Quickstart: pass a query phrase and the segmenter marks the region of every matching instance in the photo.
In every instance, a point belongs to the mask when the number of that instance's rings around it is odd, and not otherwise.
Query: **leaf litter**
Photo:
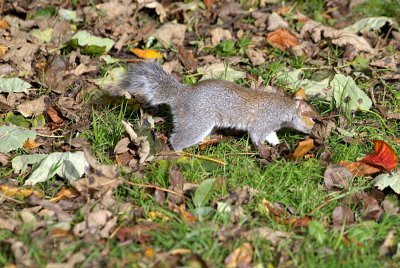
[[[82,2],[78,8],[70,3],[58,8],[45,1],[40,9],[30,5],[5,3],[0,25],[0,113],[0,158],[2,166],[11,171],[0,182],[0,203],[18,207],[19,214],[5,210],[0,217],[0,230],[10,231],[14,236],[0,243],[8,248],[16,265],[37,266],[37,259],[32,258],[28,243],[17,238],[23,228],[29,227],[31,238],[40,242],[40,250],[49,253],[48,242],[69,247],[71,251],[56,258],[50,253],[44,259],[48,267],[73,267],[80,264],[98,266],[100,262],[125,266],[130,260],[110,260],[108,242],[113,240],[121,246],[134,243],[139,254],[132,256],[132,261],[143,266],[164,262],[172,266],[194,264],[214,266],[219,263],[189,248],[164,248],[155,245],[161,237],[170,235],[173,224],[183,221],[191,232],[202,226],[216,230],[211,234],[225,250],[218,261],[228,267],[258,265],[260,248],[255,239],[264,239],[279,264],[290,263],[291,257],[280,247],[283,240],[295,249],[302,246],[300,239],[308,227],[316,241],[324,241],[324,236],[317,233],[329,227],[347,231],[363,221],[382,221],[384,213],[398,218],[398,203],[389,201],[390,194],[399,194],[398,147],[394,138],[384,134],[374,146],[374,152],[364,157],[345,161],[332,154],[330,139],[345,134],[362,143],[373,141],[338,121],[346,114],[348,121],[360,119],[362,113],[379,111],[385,119],[397,120],[398,108],[390,105],[388,100],[396,98],[396,71],[390,70],[398,67],[398,52],[390,52],[398,47],[398,28],[395,19],[384,17],[364,18],[344,27],[339,23],[333,27],[306,17],[295,6],[264,3],[266,8],[234,2],[205,1],[205,8],[186,2],[166,3],[123,0],[90,5]],[[201,79],[220,78],[263,88],[263,84],[291,89],[303,88],[310,100],[321,99],[329,108],[326,116],[315,127],[310,138],[300,142],[282,144],[274,148],[262,144],[258,153],[248,152],[247,146],[242,148],[248,158],[258,155],[255,160],[265,169],[273,168],[281,161],[294,162],[298,165],[312,161],[323,161],[326,168],[321,184],[326,190],[326,199],[313,210],[305,212],[289,201],[274,200],[258,202],[264,191],[246,186],[231,188],[231,178],[210,176],[210,164],[220,160],[191,153],[173,156],[167,144],[168,120],[154,124],[154,118],[143,113],[139,115],[141,122],[133,125],[123,122],[126,135],[115,139],[111,148],[105,149],[106,160],[95,151],[92,157],[76,139],[95,124],[85,108],[87,101],[96,103],[93,114],[103,100],[97,95],[98,89],[117,82],[126,64],[139,58],[156,58],[186,83],[195,83]],[[301,57],[305,67],[282,68],[276,74],[273,68],[282,52],[287,56]],[[378,252],[382,256],[391,256],[396,249],[396,233],[390,231]],[[204,143],[200,149],[205,154],[231,141],[220,136]],[[352,193],[352,187],[357,186],[363,176],[372,192]],[[319,210],[335,201],[339,203],[323,216],[324,226],[318,223]],[[195,167],[201,164],[201,179],[187,172],[187,165]],[[166,170],[155,183],[149,174],[162,166]],[[85,259],[96,246],[102,249],[97,260]],[[320,14],[327,19],[339,9],[335,7]],[[210,217],[227,219],[228,224],[209,220]],[[85,148],[95,146],[92,140],[84,143]],[[344,198],[330,198],[335,194],[343,194]],[[90,247],[83,247],[79,239],[88,243]],[[119,194],[138,190],[139,194]],[[12,122],[25,127],[2,123]],[[231,164],[224,158],[224,167]],[[336,4],[329,2],[324,9]],[[332,57],[333,50],[341,52]],[[374,186],[383,191],[377,194]]]

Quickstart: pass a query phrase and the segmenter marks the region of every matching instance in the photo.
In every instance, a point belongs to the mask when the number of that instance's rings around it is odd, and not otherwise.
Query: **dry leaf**
[[[182,24],[172,23],[167,23],[163,25],[154,33],[154,37],[166,48],[170,48],[169,47],[171,43],[177,45],[183,45],[184,37],[185,39],[186,26]]]
[[[19,222],[11,218],[1,218],[0,216],[0,230],[7,230],[13,232],[17,226],[21,225],[20,224]]]
[[[268,25],[267,30],[270,31],[274,31],[283,28],[289,28],[289,24],[278,14],[274,12],[268,16]]]
[[[332,164],[334,165],[329,165],[325,171],[324,176],[324,180],[325,188],[328,190],[333,190],[345,188],[346,189],[349,185],[350,180],[354,177],[353,173],[348,170],[347,168],[337,164]]]
[[[300,142],[294,153],[293,152],[292,156],[294,159],[298,159],[302,157],[306,154],[312,149],[314,148],[314,140],[309,138],[305,140]]]
[[[363,209],[363,219],[366,220],[372,220],[379,221],[379,220],[383,214],[384,211],[383,210],[376,199],[372,197],[368,196],[367,196],[362,199],[364,205],[362,211]]]
[[[52,202],[57,202],[63,199],[69,198],[73,198],[79,196],[79,193],[73,188],[64,188],[57,192],[56,197],[55,197],[49,200]]]
[[[273,32],[272,32],[267,35],[267,41],[274,47],[276,47],[283,51],[285,51],[289,48],[296,47],[299,43],[296,37],[292,34],[286,29],[279,29]]]
[[[225,259],[224,264],[225,262],[225,267],[230,267],[228,268],[235,267],[244,267],[251,264],[252,263],[253,255],[254,254],[253,249],[250,243],[244,243],[244,244],[236,249]]]
[[[0,58],[4,57],[2,56],[5,55],[8,50],[8,47],[3,45],[0,45]]]
[[[339,227],[340,229],[343,225],[344,224],[353,224],[355,221],[354,215],[350,208],[349,207],[345,205],[341,205],[341,206],[336,207],[333,211],[332,219],[334,228],[335,227]]]
[[[0,185],[0,191],[2,191],[4,195],[11,197],[25,198],[32,194],[40,198],[44,197],[45,196],[41,193],[35,190],[31,189],[26,189],[18,188],[11,186],[4,185]]]
[[[29,117],[33,116],[35,117],[43,113],[47,108],[48,97],[43,95],[37,99],[29,101],[27,101],[17,106],[17,110],[25,117]]]
[[[231,40],[232,38],[231,32],[229,30],[218,27],[210,31],[211,38],[211,42],[212,46],[216,46],[217,45],[223,40]]]
[[[48,106],[47,113],[50,117],[54,123],[58,124],[62,124],[63,123],[63,119],[59,117],[58,113],[57,112],[54,108],[50,106],[49,108]]]
[[[394,245],[396,231],[395,229],[391,229],[393,230],[389,231],[386,237],[384,242],[383,243],[380,247],[379,250],[379,254],[380,256],[384,256],[388,254],[391,250],[391,249]]]
[[[286,232],[278,231],[272,229],[268,227],[260,227],[258,228],[252,229],[249,231],[243,234],[244,237],[249,240],[253,240],[256,239],[261,238],[265,239],[269,241],[274,245],[278,245],[278,244],[281,240],[290,238],[290,234]]]
[[[30,150],[38,147],[43,144],[36,142],[37,141],[30,139],[28,139],[24,142],[23,147],[28,150]]]
[[[10,27],[10,24],[5,20],[0,18],[0,30],[6,29],[6,28]]]
[[[266,60],[264,54],[260,51],[253,48],[247,48],[245,52],[251,63],[256,66],[263,64]]]
[[[129,50],[136,55],[138,57],[144,59],[155,59],[162,58],[163,56],[161,53],[155,50],[150,49],[146,49],[132,48]]]
[[[363,177],[363,176],[375,174],[382,171],[382,169],[375,166],[370,165],[365,163],[358,162],[354,162],[340,161],[339,164],[340,165],[347,168],[355,177]]]

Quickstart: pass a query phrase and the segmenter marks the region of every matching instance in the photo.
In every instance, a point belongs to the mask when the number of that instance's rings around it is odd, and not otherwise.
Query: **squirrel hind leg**
[[[199,143],[213,130],[214,126],[206,123],[207,124],[196,124],[196,127],[193,127],[193,125],[186,125],[183,127],[175,126],[175,132],[171,136],[169,140],[172,147],[175,151],[180,151],[183,149]]]

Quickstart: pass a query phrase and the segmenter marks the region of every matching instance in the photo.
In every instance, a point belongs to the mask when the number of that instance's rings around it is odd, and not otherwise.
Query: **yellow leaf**
[[[147,49],[143,50],[138,48],[133,48],[129,50],[140,58],[145,59],[155,59],[162,58],[163,56],[161,53],[155,50]]]
[[[31,139],[28,139],[24,142],[23,147],[29,150],[39,147],[41,144],[37,142],[36,141]]]
[[[30,189],[20,189],[15,187],[11,187],[6,185],[0,185],[0,192],[1,190],[4,194],[5,195],[11,197],[19,197],[24,198],[28,196],[33,193],[34,194],[38,197],[43,197],[45,196],[41,193],[37,191]]]
[[[314,148],[314,140],[312,139],[307,139],[305,140],[300,142],[298,146],[292,156],[294,159],[298,159],[302,157],[306,154],[313,148]]]

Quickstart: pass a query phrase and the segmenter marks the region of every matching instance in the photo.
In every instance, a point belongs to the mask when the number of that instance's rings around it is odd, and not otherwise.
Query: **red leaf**
[[[381,140],[375,140],[374,143],[374,152],[368,155],[360,161],[360,162],[369,164],[380,167],[390,173],[393,169],[397,167],[398,163],[398,158],[395,152],[394,151],[388,144]]]

